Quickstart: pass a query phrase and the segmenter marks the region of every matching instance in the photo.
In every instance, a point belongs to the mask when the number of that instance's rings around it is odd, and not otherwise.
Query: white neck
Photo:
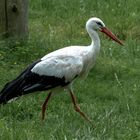
[[[91,50],[92,51],[94,52],[94,55],[98,55],[98,54],[100,50],[100,39],[97,32],[89,27],[86,28],[89,35],[91,39],[91,41],[92,41],[90,46],[89,47]]]

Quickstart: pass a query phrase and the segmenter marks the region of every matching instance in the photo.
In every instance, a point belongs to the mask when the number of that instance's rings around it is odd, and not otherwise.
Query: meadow
[[[107,27],[123,41],[125,45],[121,46],[99,33],[101,41],[101,51],[94,68],[90,72],[87,79],[75,81],[74,86],[74,91],[81,109],[88,114],[96,127],[92,127],[92,125],[83,119],[79,114],[74,111],[70,96],[67,93],[63,92],[53,97],[49,103],[46,114],[46,118],[44,122],[41,121],[41,106],[47,96],[47,92],[41,92],[40,94],[36,94],[23,97],[13,102],[0,106],[0,139],[3,140],[140,140],[140,58],[140,0],[113,0],[46,0],[30,0],[29,7],[29,36],[28,40],[5,39],[0,41],[0,90],[4,85],[4,84],[17,76],[26,66],[50,52],[63,47],[71,45],[89,45],[91,41],[85,29],[85,23],[89,18],[94,16],[99,17],[103,20]]]

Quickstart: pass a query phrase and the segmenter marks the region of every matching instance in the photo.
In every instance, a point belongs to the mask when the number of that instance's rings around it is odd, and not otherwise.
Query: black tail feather
[[[59,78],[59,77],[43,75],[40,75],[32,72],[31,70],[37,63],[41,61],[42,60],[39,60],[32,64],[23,71],[17,78],[10,82],[6,84],[0,93],[0,104],[5,104],[10,100],[16,97],[17,97],[30,93],[38,91],[42,91],[51,89],[59,86],[63,87],[69,84],[69,82],[66,82],[65,77]]]
[[[19,77],[16,79],[6,84],[0,93],[0,104],[4,104],[8,102],[9,100],[22,95],[22,89],[24,85],[24,79],[21,75],[21,77]]]
[[[22,95],[23,93],[23,91],[24,87],[27,86],[27,84],[26,86],[27,82],[26,78],[28,74],[34,65],[41,61],[42,60],[39,60],[33,63],[24,70],[17,78],[12,81],[7,83],[4,87],[0,93],[0,104],[4,104],[8,102],[10,100],[16,97],[18,97]],[[26,93],[24,93],[24,94],[28,94]]]

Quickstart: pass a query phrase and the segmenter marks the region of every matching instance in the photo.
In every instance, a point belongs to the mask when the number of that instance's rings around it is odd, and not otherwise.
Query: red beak
[[[122,43],[123,42],[119,40],[110,30],[105,27],[104,26],[101,30],[101,32],[105,33],[105,34],[115,41],[119,43],[121,45],[125,45]]]

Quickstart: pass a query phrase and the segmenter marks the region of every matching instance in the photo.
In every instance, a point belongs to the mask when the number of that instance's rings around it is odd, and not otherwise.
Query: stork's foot
[[[45,101],[42,106],[42,122],[45,118],[45,113],[48,103],[49,100],[51,96],[52,92],[50,92],[47,97]]]
[[[76,98],[73,93],[71,89],[69,90],[70,92],[70,96],[71,94],[72,101],[74,105],[74,108],[76,112],[80,113],[81,116],[85,118],[89,123],[90,121],[90,125],[91,124],[95,127],[93,123],[87,116],[84,112],[82,112],[76,101]]]
[[[74,108],[76,112],[80,113],[80,115],[82,115],[85,119],[91,123],[93,122],[87,117],[87,116],[84,112],[83,113],[78,105],[75,105]]]

